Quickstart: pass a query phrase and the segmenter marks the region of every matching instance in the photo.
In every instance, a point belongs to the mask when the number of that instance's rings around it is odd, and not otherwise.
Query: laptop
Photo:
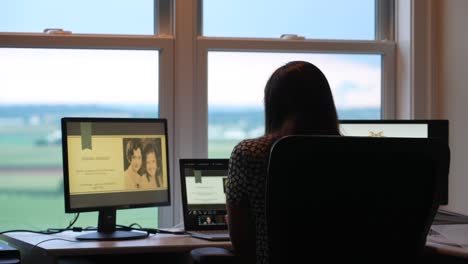
[[[180,159],[180,169],[183,215],[185,231],[193,237],[215,241],[229,241],[229,236],[228,229],[225,217],[227,213],[225,191],[225,184],[227,179],[228,167],[228,159]]]

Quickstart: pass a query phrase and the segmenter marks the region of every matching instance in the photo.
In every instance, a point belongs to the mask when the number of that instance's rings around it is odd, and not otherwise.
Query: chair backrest
[[[439,184],[441,177],[446,177],[449,169],[450,152],[447,144],[435,139],[411,138],[380,138],[325,136],[288,136],[277,141],[272,147],[269,162],[266,192],[266,213],[271,263],[303,263],[305,259],[318,258],[366,261],[399,260],[403,257],[417,257],[422,252],[430,226],[439,206]]]

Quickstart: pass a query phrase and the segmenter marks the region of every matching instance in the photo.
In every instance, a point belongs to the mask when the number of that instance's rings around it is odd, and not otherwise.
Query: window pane
[[[42,32],[47,28],[60,28],[77,33],[104,34],[139,34],[154,35],[154,0],[141,0],[137,1],[121,0],[74,0],[70,1],[54,0],[2,0],[0,3],[0,32]]]
[[[277,38],[284,34],[295,34],[312,39],[338,39],[361,40],[375,40],[375,0],[355,0],[351,1],[335,0],[254,0],[203,0],[203,36],[233,37],[254,37]]]
[[[208,152],[209,157],[216,157],[225,158],[229,156],[235,144],[243,139],[261,136],[264,132],[263,93],[266,82],[275,69],[292,60],[302,60],[311,62],[321,69],[326,76],[330,84],[340,119],[380,119],[381,113],[381,55],[327,54],[249,52],[208,52]]]
[[[60,118],[66,116],[110,117],[158,117],[158,109],[159,51],[51,49],[34,49],[0,48],[0,85],[2,92],[0,99],[0,149],[6,150],[0,153],[0,212],[9,212],[0,214],[0,230],[23,229],[41,230],[51,227],[62,228],[67,226],[73,215],[65,214],[63,190],[60,122]],[[157,226],[157,209],[144,209],[118,210],[118,224],[129,224],[137,222],[142,226]],[[97,225],[97,213],[86,213],[81,215],[76,225],[84,227]]]

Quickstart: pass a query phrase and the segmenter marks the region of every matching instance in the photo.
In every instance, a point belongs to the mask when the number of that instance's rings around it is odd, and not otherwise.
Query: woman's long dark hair
[[[339,129],[337,113],[329,84],[324,74],[314,65],[308,62],[302,61],[292,61],[277,69],[269,79],[266,85],[264,97],[265,111],[265,130],[266,134],[277,132],[281,131],[286,123],[290,121],[289,134],[295,134],[330,135],[339,135]]]

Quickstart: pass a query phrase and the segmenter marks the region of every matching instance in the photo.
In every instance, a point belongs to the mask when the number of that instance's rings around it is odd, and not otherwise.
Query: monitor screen
[[[130,232],[116,230],[116,209],[123,209],[170,205],[168,153],[167,140],[167,128],[165,119],[122,118],[62,118],[62,136],[65,202],[65,211],[69,213],[99,211],[98,232],[77,237],[77,239],[96,239],[109,240],[138,238],[143,232]]]
[[[417,138],[439,138],[448,143],[448,120],[340,120],[340,131],[343,136],[359,136],[382,137],[394,137]],[[442,185],[441,205],[448,205],[448,177],[442,180],[443,186]]]
[[[179,159],[180,165],[182,201],[185,231],[217,229],[215,230],[227,229],[226,216],[227,212],[226,207],[226,199],[225,192],[228,170],[229,159]]]

